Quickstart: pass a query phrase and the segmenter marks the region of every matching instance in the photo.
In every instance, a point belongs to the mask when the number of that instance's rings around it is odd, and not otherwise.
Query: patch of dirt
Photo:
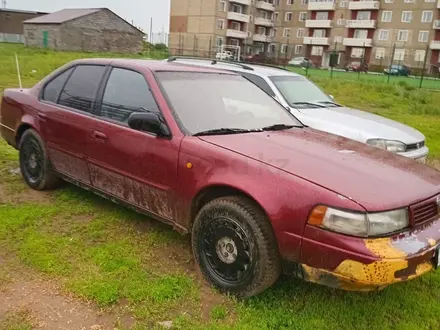
[[[116,315],[110,313],[102,312],[93,305],[68,296],[61,292],[56,284],[24,274],[13,274],[14,280],[2,290],[2,298],[0,301],[0,321],[19,311],[26,310],[33,316],[33,323],[36,329],[83,330],[112,330],[116,324],[126,327],[130,327],[134,322],[132,317],[125,315],[120,318]]]
[[[0,203],[16,204],[27,203],[39,203],[46,204],[51,202],[51,192],[45,191],[36,191],[26,187],[22,190],[17,192],[11,191],[4,185],[0,185]]]

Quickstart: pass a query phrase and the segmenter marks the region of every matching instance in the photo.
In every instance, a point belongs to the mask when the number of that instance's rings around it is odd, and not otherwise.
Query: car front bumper
[[[318,228],[312,228],[315,234],[311,236],[323,238],[324,242],[303,238],[301,263],[298,268],[296,274],[307,281],[345,290],[352,291],[370,291],[382,289],[392,284],[409,280],[416,278],[438,267],[438,258],[440,242],[440,219],[425,224],[416,230],[385,238],[367,239],[354,238],[329,232]],[[327,244],[332,241],[337,243],[335,247]]]
[[[429,151],[428,147],[424,146],[424,147],[414,150],[408,152],[400,153],[399,154],[399,155],[411,158],[422,163],[426,163],[426,160],[429,153]]]

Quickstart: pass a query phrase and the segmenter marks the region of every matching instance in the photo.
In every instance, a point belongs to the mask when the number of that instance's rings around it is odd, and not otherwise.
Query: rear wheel
[[[44,144],[44,143],[38,133],[34,129],[29,129],[24,132],[19,144],[19,159],[21,172],[25,181],[32,189],[39,190],[53,189],[58,185],[60,180],[55,174],[51,167]]]
[[[249,297],[257,294],[268,288],[278,279],[280,272],[280,260],[276,240],[270,223],[265,215],[256,204],[244,197],[223,197],[215,200],[205,205],[200,211],[196,218],[192,232],[192,245],[195,258],[204,276],[209,283],[224,293],[229,293],[239,297]]]

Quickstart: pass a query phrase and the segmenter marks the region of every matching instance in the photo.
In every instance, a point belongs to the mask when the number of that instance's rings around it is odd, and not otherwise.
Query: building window
[[[383,59],[385,56],[385,50],[386,52],[385,48],[377,48],[376,51],[375,58],[378,59]]]
[[[301,45],[295,45],[295,51],[294,49],[295,54],[302,54],[303,48],[303,46]]]
[[[388,40],[389,36],[389,30],[379,30],[379,38],[377,38],[381,41],[385,41]]]
[[[274,44],[270,44],[268,49],[269,53],[275,53],[276,51],[276,45]]]
[[[344,26],[346,24],[346,20],[344,19],[338,19],[337,21],[337,25],[342,26]]]
[[[285,21],[292,21],[293,16],[292,12],[287,12],[285,15]]]
[[[279,17],[279,13],[277,12],[275,12],[274,15],[274,21],[278,21]]]
[[[307,12],[300,12],[299,15],[299,21],[305,21],[307,18]]]
[[[241,31],[241,23],[237,22],[232,22],[231,27],[234,31],[235,30]]]
[[[291,29],[289,28],[284,28],[283,31],[283,37],[288,38],[290,38],[291,34]]]
[[[266,28],[264,27],[258,27],[258,31],[257,29],[259,35],[266,35]]]
[[[414,0],[404,0],[404,3],[413,3],[416,1]]]
[[[282,44],[281,47],[281,52],[282,54],[286,54],[288,49],[288,45],[286,44]]]
[[[274,29],[271,29],[269,33],[270,38],[271,37],[275,37],[276,35],[276,31],[278,30]]]
[[[243,8],[242,6],[233,4],[232,7],[232,12],[238,13],[241,14],[243,13]]]
[[[371,14],[371,12],[369,11],[358,11],[357,14],[356,19],[359,20],[370,20]]]
[[[419,31],[418,41],[421,42],[428,42],[429,35],[429,31]]]
[[[397,40],[400,41],[404,42],[408,41],[408,34],[409,34],[408,30],[399,30],[398,33]]]
[[[287,5],[293,5],[294,4],[294,0],[287,0]]]
[[[394,3],[394,0],[385,0],[385,3]]]
[[[343,8],[347,7],[348,3],[348,1],[340,1],[340,7]]]
[[[364,49],[362,48],[352,48],[351,55],[352,58],[362,58],[364,55]]]
[[[415,56],[414,58],[416,62],[423,62],[425,58],[426,52],[425,50],[416,50],[415,52]]]
[[[316,20],[328,20],[328,12],[317,12],[316,15]]]
[[[224,12],[226,11],[226,2],[224,1],[220,1],[219,6],[219,11]]]
[[[217,22],[217,29],[222,29],[220,30],[224,29],[224,25],[225,21],[222,19],[218,19]]]
[[[403,61],[405,56],[405,49],[395,49],[394,58],[394,60],[401,61]]]
[[[326,30],[324,29],[315,29],[313,32],[313,37],[320,38],[326,37]]]
[[[216,45],[217,47],[221,47],[223,44],[223,37],[216,37]]]
[[[357,39],[366,39],[368,35],[368,30],[355,30],[354,33],[354,38]]]
[[[392,20],[392,11],[383,11],[382,14],[382,22],[391,22]]]
[[[247,31],[247,36],[248,38],[252,36],[251,32],[249,31]]]
[[[407,23],[411,22],[412,18],[412,11],[403,11],[402,13],[401,22],[403,22]]]
[[[307,5],[308,4],[308,0],[301,0],[301,5]]]
[[[323,52],[323,47],[321,46],[312,46],[311,53],[311,55],[316,56],[322,56]]]
[[[433,16],[433,12],[431,11],[423,11],[422,14],[422,23],[432,22]]]
[[[297,31],[297,38],[303,38],[305,34],[305,30],[301,28],[300,27]]]

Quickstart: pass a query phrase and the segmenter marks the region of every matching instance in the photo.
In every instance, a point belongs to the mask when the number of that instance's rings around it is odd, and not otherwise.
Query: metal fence
[[[0,42],[13,43],[19,43],[24,44],[25,40],[24,39],[24,35],[16,34],[14,34],[0,33]]]
[[[312,77],[325,77],[333,79],[341,78],[351,80],[375,81],[385,83],[394,83],[407,84],[415,88],[423,88],[440,90],[440,63],[435,58],[439,56],[429,46],[424,49],[408,49],[404,43],[399,43],[386,47],[369,47],[361,46],[362,51],[354,57],[345,49],[351,49],[336,43],[329,45],[324,53],[314,56],[311,51],[312,45],[296,44],[290,43],[287,39],[284,44],[273,44],[263,51],[259,51],[259,55],[255,55],[258,50],[252,44],[242,46],[240,59],[233,58],[241,61],[261,63],[288,67],[293,71]],[[162,56],[174,55],[211,58],[215,58],[220,48],[215,38],[202,36],[189,36],[178,35],[169,37],[169,51]],[[310,58],[314,65],[308,68],[299,68],[289,66],[289,61],[296,57],[306,56]],[[347,65],[355,61],[368,64],[368,72],[346,72]],[[393,69],[395,65],[408,67],[410,71],[408,75],[395,74]],[[337,53],[338,61],[334,66],[330,65],[329,57],[332,52]],[[386,71],[393,71],[389,76]]]

